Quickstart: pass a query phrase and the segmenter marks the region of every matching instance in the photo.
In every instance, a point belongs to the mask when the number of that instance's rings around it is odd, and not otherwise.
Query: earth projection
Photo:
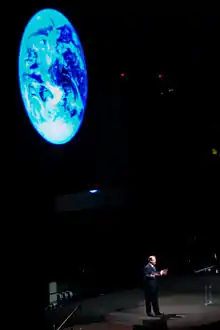
[[[88,83],[86,65],[82,47],[78,36],[73,26],[65,16],[56,10],[50,9],[45,9],[38,12],[31,18],[26,27],[21,41],[19,57],[19,78],[21,95],[28,115],[34,127],[43,138],[49,142],[55,144],[63,144],[71,140],[76,134],[80,127],[83,120],[87,97]]]

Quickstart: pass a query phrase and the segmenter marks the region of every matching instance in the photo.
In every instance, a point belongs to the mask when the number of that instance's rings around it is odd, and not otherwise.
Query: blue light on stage
[[[89,190],[89,193],[94,194],[98,193],[100,191],[97,189],[92,189],[94,190]]]
[[[38,12],[31,18],[26,27],[21,41],[19,57],[19,77],[20,89],[25,108],[30,119],[34,127],[43,138],[49,142],[55,144],[63,144],[71,140],[76,134],[80,127],[83,120],[87,97],[88,87],[88,82],[86,65],[83,50],[78,35],[69,20],[61,13],[52,9],[45,9]]]

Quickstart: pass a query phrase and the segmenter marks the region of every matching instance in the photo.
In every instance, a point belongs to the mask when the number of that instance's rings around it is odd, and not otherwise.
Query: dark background
[[[219,56],[217,40],[219,27],[218,18],[212,17],[150,16],[115,13],[103,14],[93,13],[89,15],[69,6],[63,7],[57,6],[73,23],[81,39],[86,56],[89,79],[89,93],[88,104],[83,125],[79,133],[69,144],[62,146],[54,146],[41,139],[33,129],[26,116],[17,85],[16,122],[17,129],[16,140],[17,157],[25,176],[32,175],[34,167],[38,180],[55,193],[65,193],[77,191],[93,183],[114,184],[127,184],[133,190],[133,183],[139,188],[147,185],[154,189],[157,183],[166,190],[168,182],[175,189],[183,191],[181,184],[203,185],[213,181],[208,175],[216,173],[209,157],[213,146],[218,146],[219,115],[218,104],[219,70],[218,60]],[[19,21],[16,48],[17,52],[21,36],[27,20],[38,8],[23,11]],[[175,89],[175,93],[161,97],[160,92],[171,87]],[[160,71],[165,76],[162,83],[155,78]],[[123,80],[119,75],[122,71],[127,73]],[[176,177],[182,182],[175,187]],[[213,167],[211,172],[209,166]]]
[[[58,3],[55,7],[63,12],[74,25],[81,39],[86,56],[89,79],[89,98],[84,123],[79,133],[68,145],[58,146],[49,144],[39,137],[30,124],[24,110],[18,87],[16,86],[17,101],[16,106],[16,156],[26,178],[36,172],[35,181],[45,186],[56,194],[77,191],[93,183],[109,183],[134,185],[155,187],[157,181],[166,191],[168,180],[171,185],[176,179],[193,184],[212,182],[207,175],[211,161],[209,156],[213,146],[218,146],[219,113],[218,106],[219,69],[218,61],[219,53],[217,41],[219,28],[218,17],[156,16],[111,12],[98,14],[95,9],[90,14],[82,12],[80,8],[71,8],[71,4],[61,7]],[[16,55],[23,30],[28,19],[41,7],[29,9],[26,7],[20,16],[17,31]],[[172,87],[176,92],[161,98],[160,92]],[[163,82],[159,82],[156,76],[161,72],[164,76]],[[127,73],[123,80],[120,76],[121,72]],[[172,188],[181,190],[181,184]]]
[[[57,2],[45,4],[37,6],[28,5],[21,6],[19,15],[14,14],[13,23],[16,27],[10,40],[12,69],[10,76],[10,87],[13,81],[13,101],[7,105],[8,111],[12,115],[13,137],[7,140],[7,159],[4,192],[7,197],[6,224],[11,267],[20,279],[20,283],[29,293],[33,280],[40,289],[53,277],[66,278],[82,264],[104,269],[109,275],[109,285],[112,278],[127,278],[127,268],[138,269],[148,254],[155,253],[159,255],[160,264],[166,263],[175,270],[175,261],[185,259],[187,242],[195,233],[208,240],[211,251],[217,244],[217,231],[219,219],[219,158],[212,156],[211,151],[214,146],[219,150],[220,113],[219,108],[219,17],[212,15],[202,17],[193,15],[143,14],[141,9],[131,11],[110,9],[105,11],[90,7],[86,11],[72,3]],[[27,22],[36,11],[48,7],[57,9],[67,16],[77,30],[83,46],[87,63],[89,82],[89,96],[83,124],[76,137],[68,144],[61,146],[49,145],[35,132],[26,115],[19,92],[17,70],[17,58],[21,36]],[[94,185],[124,187],[128,190],[127,207],[122,210],[106,210],[56,217],[54,213],[54,199],[56,195],[77,192],[89,188]],[[138,272],[131,270],[131,278],[136,278]],[[168,88],[175,88],[173,93],[168,93]],[[159,72],[163,75],[163,79],[158,79]],[[204,250],[207,245],[200,243]],[[124,71],[125,77],[119,76]]]

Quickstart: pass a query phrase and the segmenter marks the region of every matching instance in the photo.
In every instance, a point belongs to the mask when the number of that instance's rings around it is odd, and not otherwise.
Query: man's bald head
[[[149,256],[148,260],[151,264],[156,265],[156,256]]]

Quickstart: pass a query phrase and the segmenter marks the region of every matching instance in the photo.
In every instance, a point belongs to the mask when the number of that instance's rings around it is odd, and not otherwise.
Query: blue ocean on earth
[[[88,79],[85,59],[82,47],[78,36],[74,28],[67,18],[61,13],[52,9],[44,9],[35,14],[28,23],[23,34],[20,47],[19,60],[19,77],[20,89],[25,108],[33,126],[42,137],[49,142],[55,144],[63,144],[69,141],[75,136],[79,129],[83,120],[86,105],[88,90]]]

